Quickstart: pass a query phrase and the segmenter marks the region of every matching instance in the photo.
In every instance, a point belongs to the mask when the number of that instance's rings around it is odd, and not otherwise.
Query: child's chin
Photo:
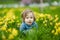
[[[28,25],[33,25],[29,23]]]

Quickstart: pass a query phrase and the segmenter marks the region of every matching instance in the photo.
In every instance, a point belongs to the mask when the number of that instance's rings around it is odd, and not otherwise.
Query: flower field
[[[60,7],[50,6],[52,7],[48,7],[44,8],[43,12],[41,13],[40,9],[35,7],[33,8],[29,7],[32,11],[33,10],[34,13],[36,18],[36,21],[38,25],[38,31],[37,32],[35,31],[29,33],[32,35],[29,35],[29,34],[25,36],[21,36],[20,30],[19,29],[20,25],[22,22],[21,14],[23,10],[28,8],[28,7],[16,8],[0,8],[0,40],[60,40]]]

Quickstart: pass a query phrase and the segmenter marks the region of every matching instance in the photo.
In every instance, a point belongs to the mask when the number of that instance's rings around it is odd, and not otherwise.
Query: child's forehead
[[[33,14],[34,13],[30,12],[26,14],[26,16],[31,15],[33,16]]]

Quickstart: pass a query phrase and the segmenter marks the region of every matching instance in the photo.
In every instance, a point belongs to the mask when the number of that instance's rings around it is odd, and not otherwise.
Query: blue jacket
[[[31,29],[35,27],[37,30],[38,27],[36,22],[33,22],[32,25],[29,25],[23,22],[20,27],[20,32],[26,33],[26,30],[27,32],[30,28]]]

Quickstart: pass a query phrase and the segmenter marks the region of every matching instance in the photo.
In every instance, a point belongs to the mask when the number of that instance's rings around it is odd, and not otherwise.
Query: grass
[[[57,7],[53,6],[50,6],[52,7],[45,7],[42,13],[41,13],[40,9],[36,7],[32,8],[33,7],[28,7],[14,8],[3,8],[5,9],[1,8],[0,11],[0,39],[3,40],[60,40],[59,36],[60,38],[60,28],[59,30],[60,26],[60,23],[59,25],[60,21],[60,15],[59,17],[60,13],[59,10],[60,12],[60,7],[55,6]],[[31,8],[29,9],[33,10],[33,12],[37,14],[35,14],[36,16],[36,21],[38,25],[38,29],[37,32],[34,28],[32,31],[26,33],[28,34],[24,35],[21,35],[19,28],[22,22],[21,14],[24,9],[28,9],[26,8]],[[55,26],[58,27],[59,28],[55,28]],[[51,31],[54,30],[53,32]],[[52,20],[52,18],[53,18],[53,19]],[[37,19],[38,19],[38,20],[37,21]],[[58,25],[59,26],[57,26],[57,25]],[[13,33],[14,33],[14,34],[13,35]],[[16,35],[15,36],[15,34],[16,34]]]

